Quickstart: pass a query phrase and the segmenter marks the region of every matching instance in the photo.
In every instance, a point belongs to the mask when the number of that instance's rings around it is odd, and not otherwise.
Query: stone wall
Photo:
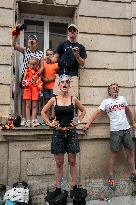
[[[30,190],[30,194],[32,199],[32,205],[45,205],[44,198],[46,194],[47,188],[53,189],[54,185],[55,173],[55,163],[53,155],[51,153],[51,141],[52,131],[46,127],[41,127],[36,129],[31,128],[29,129],[22,129],[20,128],[13,130],[2,131],[2,134],[0,138],[0,148],[1,152],[0,159],[0,177],[1,183],[7,184],[7,189],[11,187],[14,182],[23,180],[28,182]],[[104,139],[100,134],[101,133],[106,135],[109,130],[106,130],[104,126],[98,126],[94,132],[95,129],[89,130],[89,135],[84,135],[80,128],[78,130],[79,135],[81,152],[77,156],[77,161],[78,171],[79,175],[78,182],[87,188],[88,192],[88,199],[98,199],[101,195],[106,197],[107,196],[111,197],[114,195],[118,196],[121,195],[130,195],[135,186],[130,182],[128,176],[128,167],[126,161],[121,159],[127,159],[125,154],[124,156],[124,150],[120,152],[120,156],[115,168],[116,168],[116,172],[117,180],[118,187],[115,193],[111,192],[108,188],[106,183],[108,154],[109,152],[108,139]],[[71,190],[71,182],[67,157],[65,154],[64,169],[64,176],[65,186],[67,190]],[[95,138],[92,139],[92,135],[94,136],[95,132]]]
[[[14,21],[14,0],[9,0],[11,1],[5,0],[1,0],[0,3],[0,20],[1,18],[0,25],[0,115],[4,116],[4,117],[8,115],[12,102],[11,97],[11,90],[12,72],[12,56],[11,37],[11,28],[13,27]]]
[[[80,97],[82,102],[87,108],[87,113],[92,113],[98,106],[102,100],[107,97],[107,85],[116,82],[121,86],[120,91],[120,95],[124,95],[128,99],[128,103],[132,106],[133,110],[135,110],[135,92],[134,71],[135,67],[134,65],[135,39],[135,35],[133,35],[133,43],[132,40],[132,33],[135,33],[135,21],[134,2],[122,0],[123,1],[95,1],[85,0],[80,2],[79,9],[78,23],[79,31],[79,39],[86,47],[88,56],[85,68],[81,69],[80,74]],[[105,123],[105,117],[103,121],[102,119],[95,121],[98,122]],[[131,14],[131,7],[133,12]],[[132,15],[134,18],[131,20]]]

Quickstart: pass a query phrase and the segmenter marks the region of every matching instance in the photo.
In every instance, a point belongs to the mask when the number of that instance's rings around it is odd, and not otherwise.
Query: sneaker
[[[116,182],[113,176],[109,176],[108,179],[108,184],[109,188],[110,188],[114,191],[116,186]]]
[[[27,122],[26,120],[25,127],[31,127],[31,121],[29,119]]]
[[[25,118],[22,118],[21,120],[21,124],[19,125],[24,126],[25,126],[26,122]]]
[[[134,182],[136,182],[136,173],[132,173],[130,177],[130,179]]]
[[[37,119],[33,120],[32,121],[32,127],[36,127],[40,125],[40,124]]]

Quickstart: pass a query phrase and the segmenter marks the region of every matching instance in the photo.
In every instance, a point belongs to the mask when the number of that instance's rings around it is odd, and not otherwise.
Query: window
[[[51,48],[54,50],[56,49],[58,45],[66,39],[67,31],[68,24],[71,22],[71,18],[63,17],[54,17],[50,16],[38,15],[22,14],[21,17],[22,21],[26,26],[25,30],[21,32],[20,37],[20,45],[27,47],[27,41],[28,35],[33,34],[37,35],[38,41],[38,49],[44,51],[44,53],[46,53],[46,49]],[[16,71],[16,81],[15,83],[17,88],[22,75],[21,73],[21,69],[23,60],[23,55],[18,53],[17,52]],[[15,107],[16,113],[21,113],[21,95],[18,89],[14,101],[19,105]],[[39,101],[40,105],[39,107],[42,107],[42,99]],[[18,71],[19,69],[19,73]]]
[[[60,43],[64,41],[65,41],[66,37],[68,24],[64,23],[62,23],[50,22],[49,25],[49,48],[53,49],[54,51]]]

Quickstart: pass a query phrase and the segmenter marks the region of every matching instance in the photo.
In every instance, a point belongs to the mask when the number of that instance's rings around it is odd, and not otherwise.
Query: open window
[[[20,39],[20,45],[27,47],[27,41],[28,35],[35,34],[37,35],[38,39],[38,49],[44,51],[45,54],[48,48],[50,48],[54,50],[56,49],[58,45],[66,39],[67,31],[68,24],[71,22],[71,18],[63,17],[57,17],[45,16],[35,15],[23,14],[21,15],[22,23],[24,23],[26,27],[24,31],[21,32]],[[23,55],[21,54],[18,55],[16,59],[16,70],[19,72],[16,72],[17,77],[16,78],[16,86],[18,86],[21,78],[21,68],[23,61]],[[21,94],[19,90],[18,93],[16,93],[14,101],[16,101],[15,105],[15,112],[21,114]],[[41,104],[40,107],[42,106]]]

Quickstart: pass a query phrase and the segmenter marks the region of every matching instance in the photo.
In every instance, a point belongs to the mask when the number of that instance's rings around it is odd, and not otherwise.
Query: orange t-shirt
[[[44,66],[43,76],[46,78],[55,78],[56,73],[58,69],[58,63],[48,63],[50,64],[45,63]],[[53,89],[55,81],[56,80],[49,82],[45,82],[43,87],[45,88],[43,89]]]

